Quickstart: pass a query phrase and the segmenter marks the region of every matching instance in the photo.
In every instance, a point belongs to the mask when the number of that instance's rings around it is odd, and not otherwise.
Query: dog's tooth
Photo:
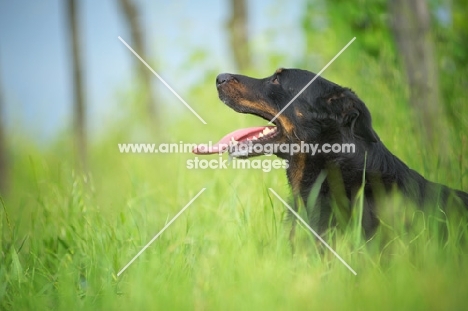
[[[264,134],[263,133],[259,133],[259,138],[264,136]]]
[[[255,140],[259,139],[255,136],[251,138],[253,139],[251,140]]]

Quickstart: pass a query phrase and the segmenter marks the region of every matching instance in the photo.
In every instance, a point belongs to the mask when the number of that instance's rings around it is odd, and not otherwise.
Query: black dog
[[[229,148],[228,142],[234,141],[236,146],[250,145],[315,143],[320,145],[329,144],[354,144],[355,150],[349,153],[297,153],[293,154],[277,151],[276,155],[289,161],[287,176],[295,197],[300,199],[307,206],[309,195],[314,184],[320,176],[324,176],[313,210],[314,215],[308,215],[318,231],[323,233],[333,222],[332,218],[337,216],[332,212],[337,205],[340,210],[350,211],[364,179],[364,196],[362,225],[366,234],[370,235],[378,225],[378,221],[376,204],[378,197],[396,189],[419,206],[423,206],[429,202],[441,209],[452,204],[468,207],[468,194],[427,180],[396,157],[385,147],[372,127],[371,116],[365,105],[350,89],[342,87],[308,71],[295,69],[279,69],[272,76],[262,79],[256,79],[240,75],[228,74],[217,75],[216,84],[220,99],[227,105],[238,112],[256,115],[270,121],[316,76],[315,81],[296,98],[274,121],[275,127],[261,127],[238,130],[225,136],[219,143],[208,150],[194,150],[199,154],[207,154],[229,150],[233,156],[248,157],[260,155],[251,148],[244,148],[243,153],[237,148]]]

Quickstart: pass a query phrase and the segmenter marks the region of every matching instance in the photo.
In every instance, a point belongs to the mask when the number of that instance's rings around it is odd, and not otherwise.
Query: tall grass
[[[12,176],[10,193],[2,198],[0,216],[0,309],[9,310],[268,310],[359,309],[408,310],[416,309],[463,310],[468,306],[468,248],[459,241],[468,236],[466,222],[448,222],[449,238],[441,242],[437,228],[443,220],[430,218],[398,198],[385,203],[378,235],[369,241],[362,239],[359,226],[351,225],[348,231],[331,233],[329,242],[357,273],[356,277],[329,252],[321,247],[311,233],[298,225],[293,255],[288,238],[290,227],[285,206],[268,192],[271,187],[284,198],[291,197],[283,170],[266,173],[259,170],[187,170],[185,164],[192,154],[119,154],[117,142],[150,141],[151,137],[134,131],[136,123],[121,123],[107,135],[98,139],[90,149],[90,174],[75,172],[66,140],[60,140],[45,151],[22,139],[11,141]],[[368,105],[374,117],[374,127],[390,150],[428,178],[458,188],[467,185],[467,161],[458,143],[467,135],[450,129],[449,160],[438,166],[438,155],[425,153],[413,128],[409,111],[402,99],[404,90],[396,75],[384,75],[378,65],[369,60],[365,69],[372,82],[356,83],[351,73],[331,71],[329,78],[352,87]],[[202,127],[192,115],[179,116],[163,125],[169,142],[201,142],[217,139],[237,127],[262,124],[258,118],[236,114],[218,102],[212,83],[201,86],[192,93],[192,103],[210,125]],[[118,272],[203,186],[208,189],[118,278]],[[363,201],[357,201],[354,225],[359,222]]]

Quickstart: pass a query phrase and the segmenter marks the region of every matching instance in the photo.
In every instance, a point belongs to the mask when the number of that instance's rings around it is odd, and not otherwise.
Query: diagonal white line
[[[117,276],[120,276],[137,258],[155,241],[172,223],[190,206],[206,189],[207,188],[202,188],[200,192],[188,202],[186,206],[183,207],[181,211],[172,218],[170,222],[166,224],[156,236],[154,236],[152,240],[145,245],[134,257],[129,263],[118,272]]]
[[[326,64],[324,68],[307,84],[299,91],[299,93],[292,98],[285,107],[282,108],[274,118],[270,120],[269,124],[272,124],[279,116],[285,110],[291,105],[293,101],[297,99],[315,80],[316,79],[328,68],[328,66],[332,64],[336,59],[338,57],[347,49],[356,38],[355,36],[346,46],[342,48],[328,64]]]
[[[355,275],[357,275],[357,273],[339,256],[313,229],[303,220],[297,212],[296,212],[271,188],[268,189],[288,208],[299,220],[302,224],[306,226],[306,228],[310,230],[320,242],[324,244],[344,265]]]
[[[134,51],[126,42],[126,41],[119,36],[118,38],[135,56],[153,73],[170,91],[188,108],[202,123],[206,125],[207,124],[193,109],[190,105],[185,102],[185,100],[180,97],[165,80],[148,65],[139,55],[139,54]]]

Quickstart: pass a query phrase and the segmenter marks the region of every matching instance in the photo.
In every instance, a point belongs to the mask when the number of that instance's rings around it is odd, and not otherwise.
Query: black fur
[[[319,195],[310,218],[320,232],[324,232],[329,226],[334,204],[344,211],[349,211],[363,182],[364,167],[365,169],[364,205],[362,225],[367,235],[371,234],[379,224],[376,205],[379,198],[397,188],[405,197],[422,207],[429,203],[443,210],[450,205],[468,206],[468,194],[427,180],[415,171],[411,169],[389,151],[381,141],[372,126],[371,114],[363,102],[350,89],[342,87],[321,77],[317,77],[315,81],[274,121],[281,134],[275,141],[279,143],[296,143],[300,142],[325,144],[342,143],[355,143],[355,153],[319,153],[313,156],[309,154],[303,155],[276,154],[290,162],[287,174],[294,194],[302,199],[306,206],[311,189],[321,172],[326,172],[326,177],[320,188]],[[221,100],[238,112],[254,114],[269,120],[287,104],[310,81],[315,77],[314,73],[297,69],[278,69],[273,76],[262,79],[256,79],[240,75],[222,74],[217,77],[217,86]]]

